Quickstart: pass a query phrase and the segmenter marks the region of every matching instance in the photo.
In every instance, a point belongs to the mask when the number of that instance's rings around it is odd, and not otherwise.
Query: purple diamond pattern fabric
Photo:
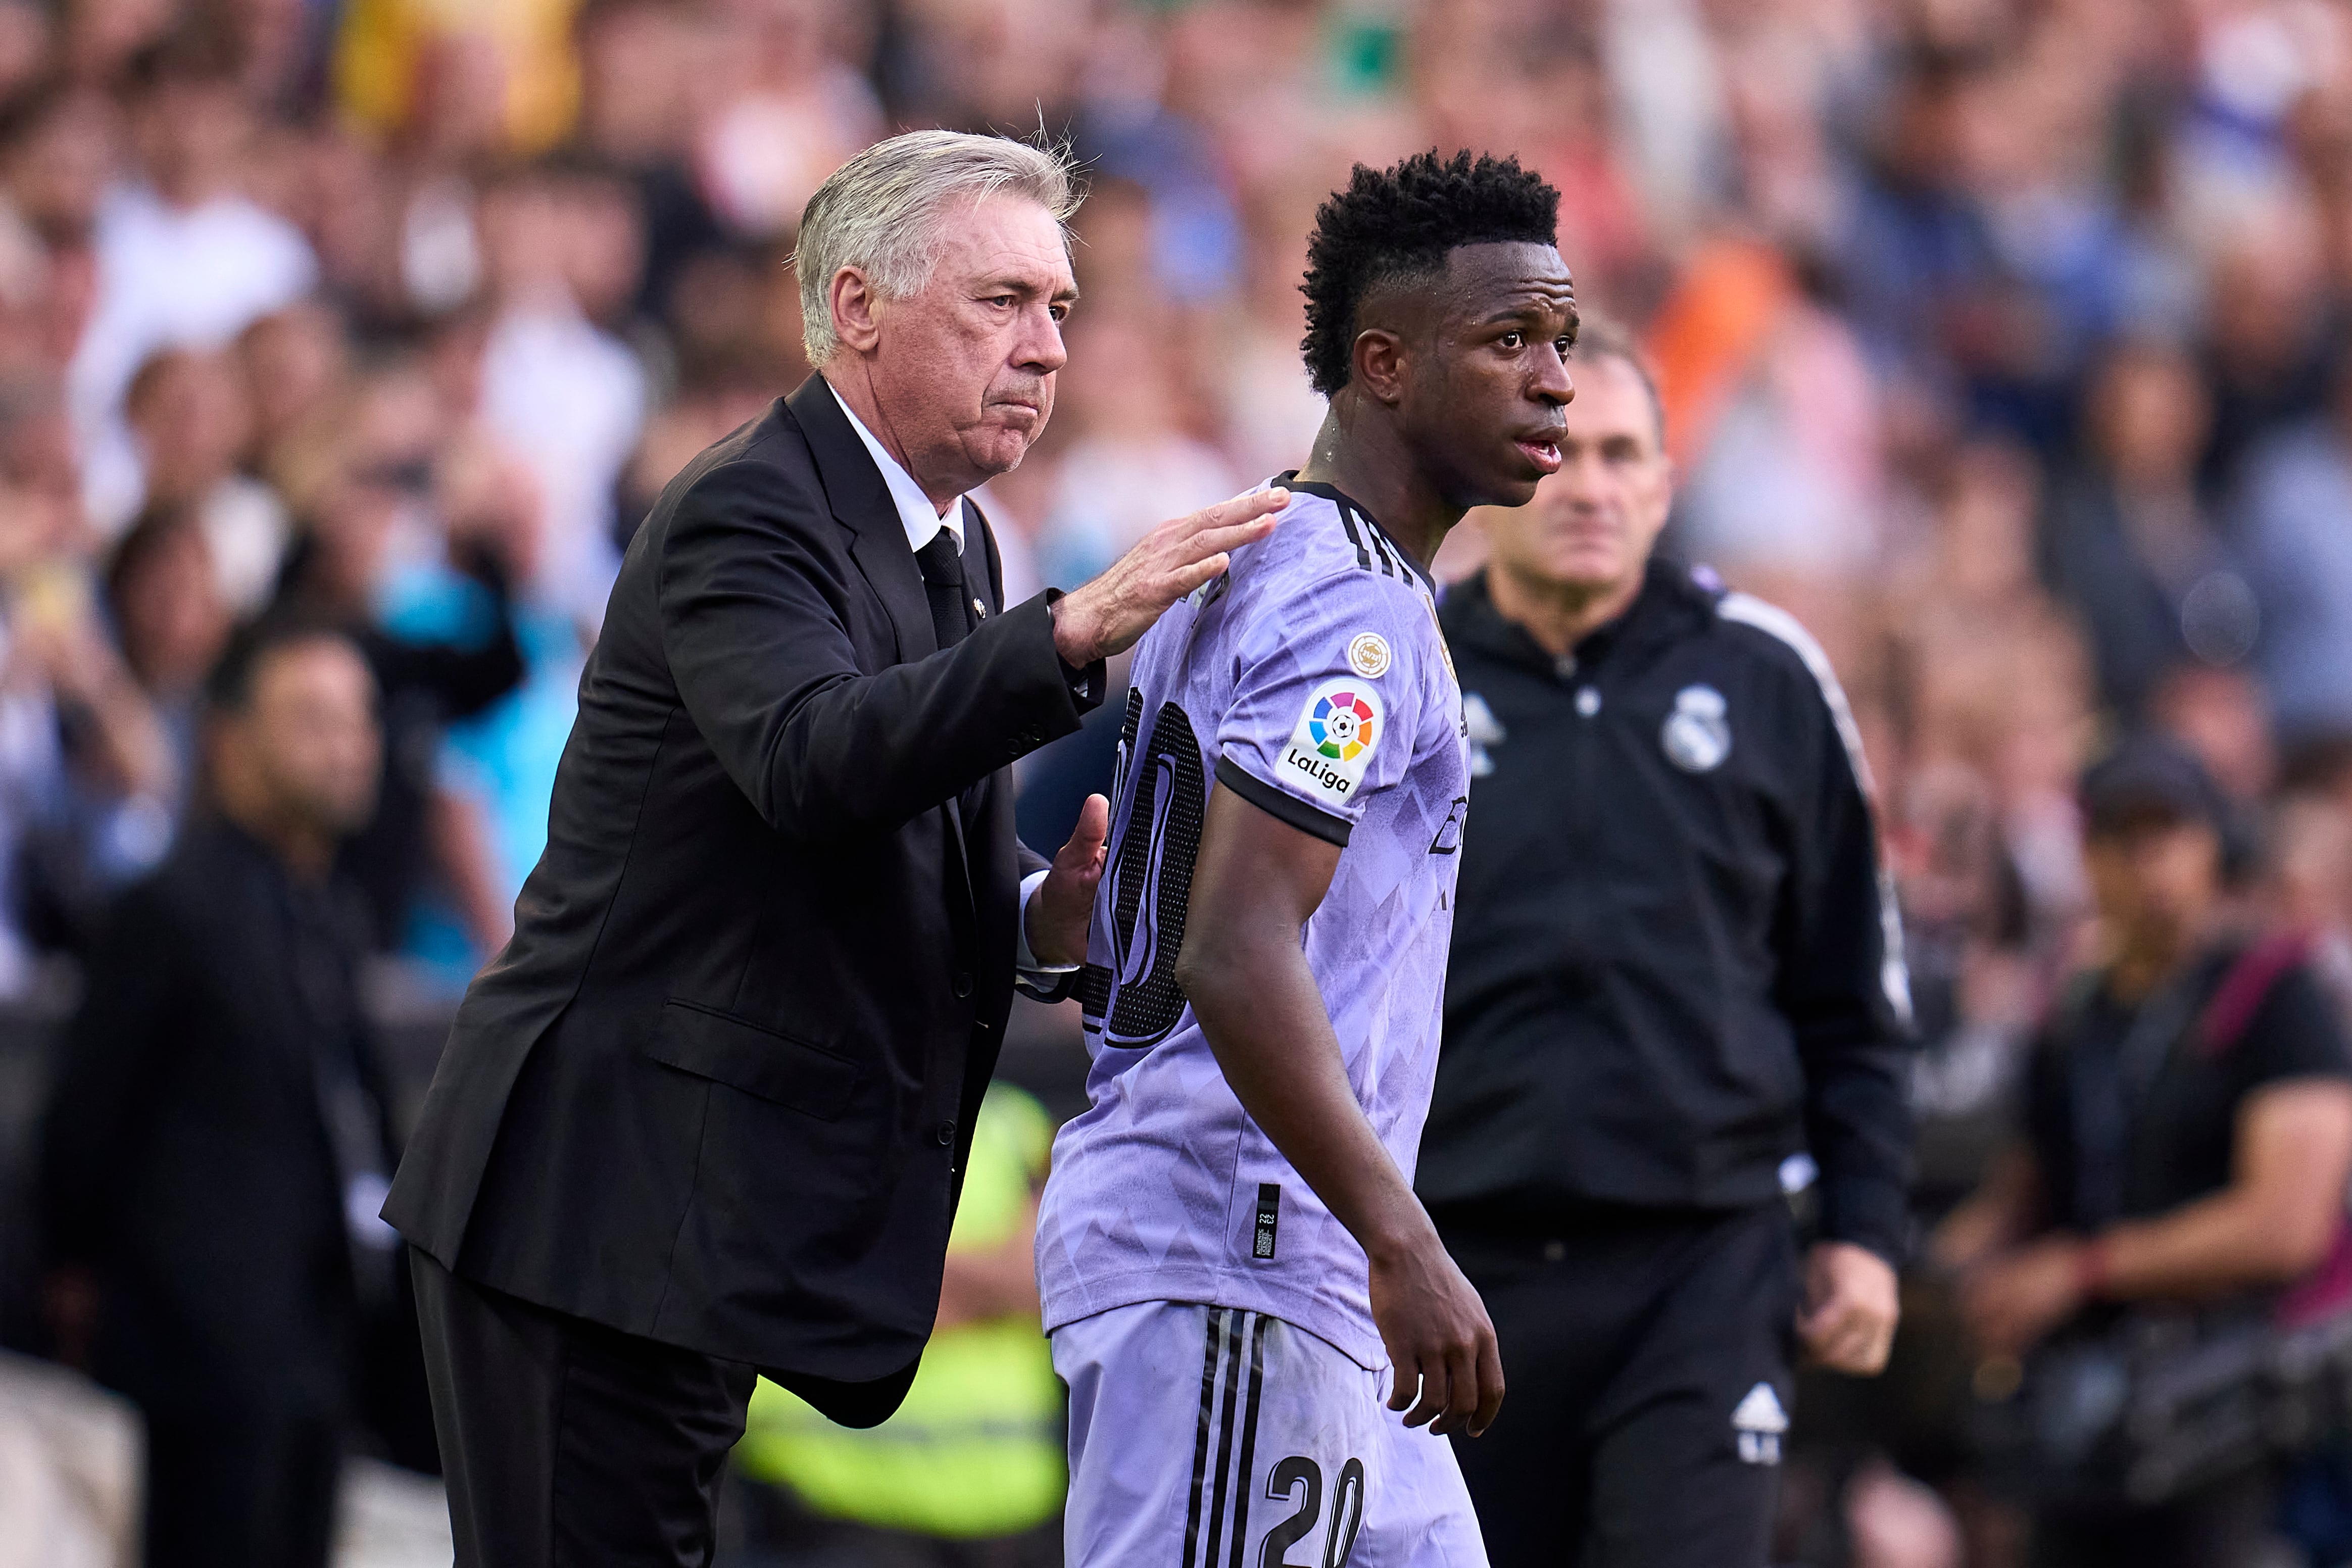
[[[1090,1057],[1089,1108],[1059,1133],[1040,1215],[1037,1256],[1046,1329],[1138,1301],[1194,1301],[1270,1313],[1327,1340],[1369,1369],[1386,1361],[1370,1314],[1365,1255],[1241,1109],[1173,980],[1206,797],[1220,783],[1304,830],[1344,843],[1332,885],[1302,937],[1360,1104],[1402,1172],[1412,1176],[1433,1076],[1469,762],[1460,693],[1437,626],[1433,585],[1360,510],[1334,492],[1296,486],[1281,523],[1268,539],[1236,552],[1228,574],[1165,616],[1137,648],[1113,801],[1113,834],[1080,987]]]

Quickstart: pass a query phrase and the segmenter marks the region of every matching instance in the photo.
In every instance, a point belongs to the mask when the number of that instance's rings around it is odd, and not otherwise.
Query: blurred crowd
[[[494,945],[536,840],[578,665],[630,529],[682,460],[800,377],[792,226],[813,185],[848,152],[898,124],[989,127],[1070,138],[1091,174],[1060,417],[991,500],[1026,582],[1082,581],[1150,523],[1294,464],[1320,415],[1298,363],[1300,258],[1313,206],[1347,169],[1433,143],[1516,150],[1564,191],[1562,242],[1586,304],[1637,324],[1663,380],[1682,484],[1676,544],[1813,626],[1854,691],[1917,914],[1936,931],[1999,847],[2024,947],[2048,948],[2083,908],[2066,792],[2102,725],[2155,724],[2189,739],[2249,804],[2288,777],[2324,797],[2329,737],[2352,726],[2352,403],[2337,396],[2352,258],[2352,13],[2321,0],[1838,0],[1120,5],[1097,0],[508,0],[456,8],[413,0],[96,0],[55,6],[0,4],[0,518],[7,584],[0,985],[28,985],[43,952],[76,948],[110,892],[159,860],[193,789],[193,692],[233,623],[289,599],[362,629],[387,701],[384,818],[353,851],[385,948],[438,960],[457,978]],[[2298,871],[2326,835],[2302,812]]]
[[[1014,595],[1088,577],[1155,522],[1298,464],[1323,411],[1299,364],[1303,251],[1315,205],[1348,171],[1433,145],[1516,152],[1563,191],[1560,241],[1584,305],[1633,324],[1657,368],[1681,489],[1669,548],[1794,611],[1829,648],[1866,741],[1908,930],[1921,1026],[1926,1221],[1969,1191],[2003,1127],[2025,1041],[2092,933],[2074,780],[2108,738],[2149,729],[2196,751],[2242,815],[2231,858],[2240,897],[2320,941],[2352,992],[2352,5],[2294,0],[0,0],[0,993],[24,994],[85,946],[113,896],[160,863],[199,791],[199,693],[235,626],[276,606],[346,626],[375,673],[385,736],[375,821],[344,850],[375,945],[459,983],[504,937],[509,904],[536,854],[581,662],[631,529],[685,459],[803,376],[792,244],[805,198],[845,155],[898,127],[940,125],[1067,138],[1087,168],[1068,364],[1047,435],[988,495]],[[1475,522],[1450,543],[1442,575],[1475,564]]]

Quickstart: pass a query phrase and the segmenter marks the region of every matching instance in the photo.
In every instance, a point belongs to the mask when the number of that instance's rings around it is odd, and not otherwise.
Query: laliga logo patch
[[[1376,719],[1371,708],[1360,696],[1343,691],[1320,697],[1312,709],[1307,723],[1309,733],[1319,754],[1332,761],[1353,761],[1370,748],[1376,739]]]
[[[1732,749],[1732,738],[1726,716],[1727,703],[1721,693],[1708,685],[1696,684],[1685,687],[1675,695],[1675,710],[1665,721],[1661,732],[1662,747],[1669,760],[1684,771],[1696,773],[1710,771],[1726,760]]]
[[[1368,631],[1358,634],[1349,644],[1347,655],[1350,667],[1356,673],[1368,679],[1377,679],[1387,671],[1391,663],[1391,651],[1385,640],[1377,633]]]
[[[1384,706],[1375,690],[1360,680],[1344,677],[1325,681],[1310,694],[1283,758],[1283,766],[1295,773],[1292,782],[1329,801],[1343,801],[1360,783],[1386,727]]]

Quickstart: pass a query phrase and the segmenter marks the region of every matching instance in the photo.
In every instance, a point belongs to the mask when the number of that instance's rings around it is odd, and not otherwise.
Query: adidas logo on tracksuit
[[[1754,1465],[1776,1465],[1780,1462],[1781,1437],[1789,1427],[1789,1418],[1771,1384],[1759,1382],[1741,1401],[1732,1415],[1740,1460]]]

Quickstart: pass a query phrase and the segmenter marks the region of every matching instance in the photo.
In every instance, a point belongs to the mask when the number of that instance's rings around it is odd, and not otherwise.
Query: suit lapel
[[[874,460],[824,378],[814,374],[786,401],[808,444],[834,516],[854,533],[850,554],[882,602],[893,627],[899,661],[913,663],[939,650],[921,577],[896,506]]]
[[[940,650],[919,569],[908,543],[904,525],[877,466],[822,375],[813,374],[786,401],[810,447],[833,515],[854,532],[851,555],[883,603],[894,630],[899,661],[916,662]],[[977,897],[961,801],[952,798],[942,804],[950,884],[961,887],[967,907],[977,914]],[[966,500],[967,528],[977,514]],[[992,542],[990,547],[990,576],[995,575]]]
[[[973,583],[974,591],[985,605],[989,616],[1001,614],[1003,607],[1002,563],[990,524],[973,501],[967,496],[961,502],[964,513],[967,560],[982,563],[982,568]],[[974,542],[981,545],[981,553],[975,557],[971,551]],[[968,579],[975,575],[968,572]]]

